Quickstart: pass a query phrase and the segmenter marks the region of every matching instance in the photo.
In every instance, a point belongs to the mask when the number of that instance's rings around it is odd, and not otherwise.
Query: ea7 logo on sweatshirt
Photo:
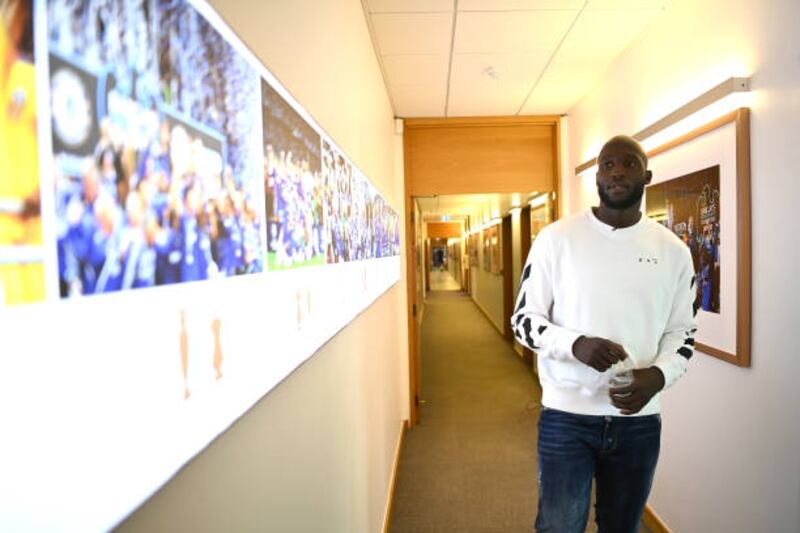
[[[658,264],[659,261],[658,258],[650,256],[640,256],[638,259],[638,263]]]

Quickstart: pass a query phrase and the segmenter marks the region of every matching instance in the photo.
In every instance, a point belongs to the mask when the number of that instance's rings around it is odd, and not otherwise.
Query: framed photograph
[[[533,240],[544,227],[549,223],[548,210],[548,205],[547,203],[534,207],[532,207],[530,211],[531,215],[531,239]]]
[[[698,323],[695,346],[698,351],[742,367],[750,367],[751,241],[750,204],[749,109],[739,109],[649,152],[649,167],[653,172],[653,180],[646,190],[645,202],[646,214],[675,233],[691,250],[694,264],[697,295],[695,305]]]
[[[490,272],[491,270],[491,243],[490,228],[484,228],[481,233],[482,241],[483,263],[483,269]]]
[[[479,240],[479,233],[475,233],[470,235],[468,241],[468,247],[469,265],[477,267],[479,264],[478,254]]]
[[[500,254],[499,229],[499,225],[493,225],[490,229],[490,251],[491,255],[490,264],[490,272],[494,274],[500,274],[501,265]]]
[[[687,245],[691,252],[696,276],[695,288],[697,292],[695,307],[707,312],[720,314],[720,272],[721,268],[720,245],[721,230],[720,223],[720,185],[719,180],[720,164],[653,185],[648,188],[646,207],[647,216],[657,221],[672,231]]]

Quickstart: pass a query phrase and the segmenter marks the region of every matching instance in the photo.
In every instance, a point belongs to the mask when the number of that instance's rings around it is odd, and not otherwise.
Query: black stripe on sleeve
[[[522,283],[529,278],[531,271],[531,266],[529,263],[524,269],[522,274],[520,283]]]
[[[531,335],[532,326],[530,318],[526,318],[522,325],[525,335],[525,340],[530,348],[535,349],[539,349],[535,344],[533,339]]]
[[[677,353],[687,359],[687,360],[691,358],[693,354],[693,350],[684,346],[683,346],[677,350]]]
[[[522,297],[519,302],[515,311],[515,313],[519,312],[525,306],[526,302],[526,293],[523,292]]]

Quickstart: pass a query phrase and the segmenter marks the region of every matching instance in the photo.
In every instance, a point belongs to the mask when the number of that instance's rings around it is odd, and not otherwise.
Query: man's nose
[[[609,175],[611,179],[624,179],[626,174],[625,169],[620,165],[615,165],[612,169]]]

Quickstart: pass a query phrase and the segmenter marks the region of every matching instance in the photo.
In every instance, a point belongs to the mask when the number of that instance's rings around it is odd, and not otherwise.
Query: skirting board
[[[401,423],[395,454],[394,464],[392,470],[389,486],[388,496],[385,508],[382,532],[384,533],[388,533],[391,520],[392,505],[394,498],[397,472],[399,464],[404,435],[409,426],[409,421],[403,420]]]
[[[488,320],[500,334],[502,336],[504,336],[504,333],[501,327],[496,324],[495,322],[486,310],[478,301],[476,298],[471,296],[471,299],[486,317]]]
[[[649,504],[645,506],[643,518],[643,522],[652,533],[673,533],[655,512]]]

